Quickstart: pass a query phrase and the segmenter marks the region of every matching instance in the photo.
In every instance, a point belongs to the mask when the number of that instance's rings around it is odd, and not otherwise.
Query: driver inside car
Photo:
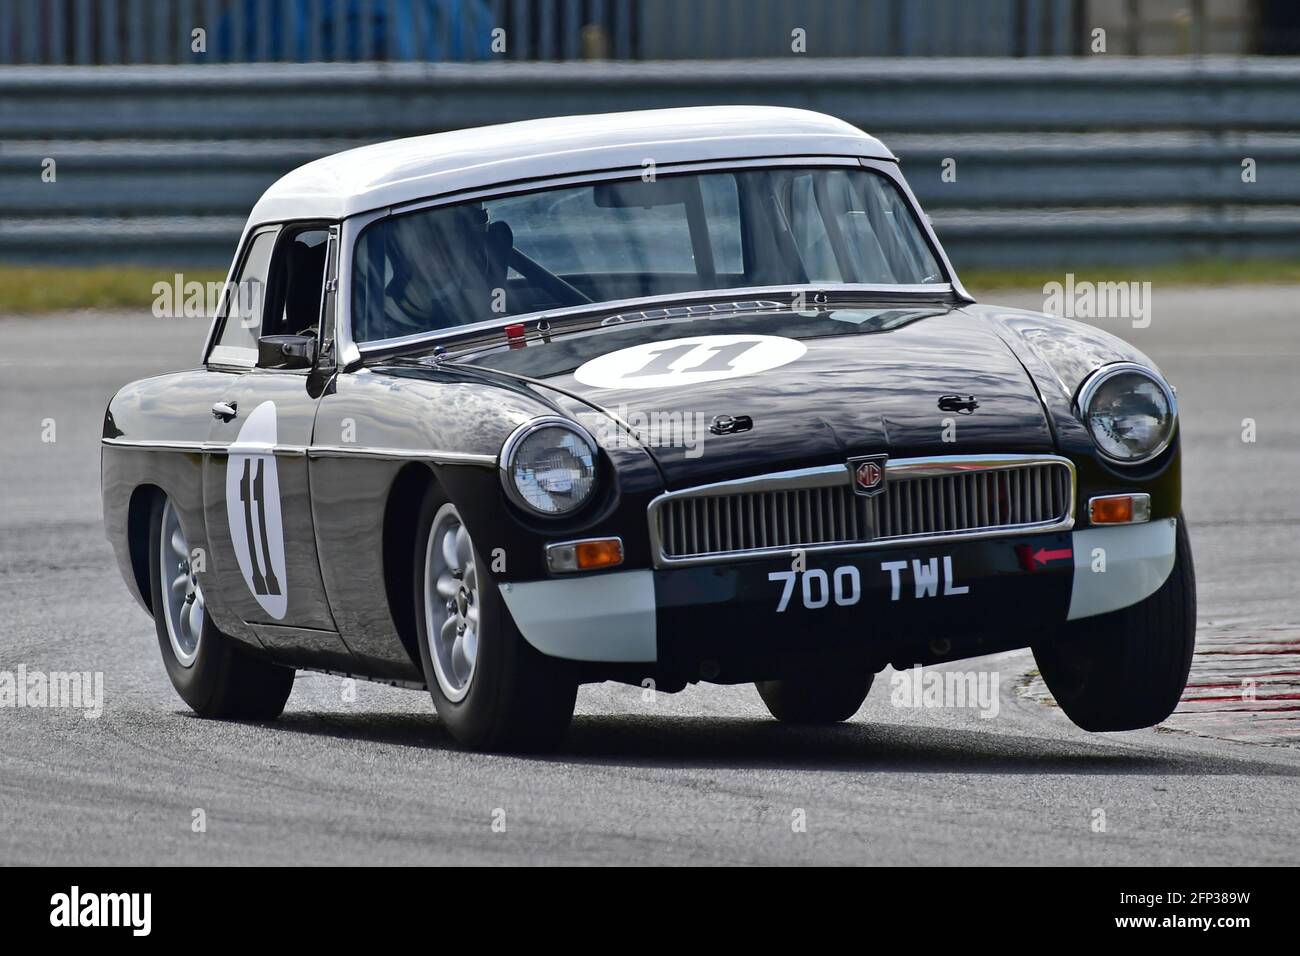
[[[488,223],[488,214],[478,203],[448,207],[434,215],[410,215],[395,219],[388,233],[387,251],[391,277],[385,286],[385,338],[394,338],[491,318],[498,289],[504,291],[506,274],[513,243],[512,229],[504,222]]]

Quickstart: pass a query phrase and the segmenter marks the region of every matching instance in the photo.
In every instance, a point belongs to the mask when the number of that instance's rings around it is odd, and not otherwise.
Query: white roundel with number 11
[[[756,374],[793,362],[805,354],[807,347],[795,339],[766,335],[706,335],[646,343],[605,354],[585,363],[573,373],[580,383],[599,388],[659,388],[689,385]]]
[[[287,607],[287,583],[280,495],[274,448],[277,440],[277,417],[274,402],[267,401],[257,406],[242,426],[234,443],[229,446],[225,488],[227,513],[232,543],[241,574],[258,604],[274,620],[283,620]]]

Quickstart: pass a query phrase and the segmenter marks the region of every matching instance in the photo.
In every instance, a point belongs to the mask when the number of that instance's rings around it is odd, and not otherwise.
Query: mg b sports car
[[[566,732],[579,683],[613,679],[675,692],[692,682],[753,683],[779,721],[836,722],[857,712],[877,672],[1030,646],[1057,702],[1080,727],[1100,731],[1150,726],[1170,714],[1186,682],[1195,631],[1194,570],[1182,518],[1176,394],[1149,359],[1119,339],[1078,322],[977,303],[961,284],[886,146],[830,116],[789,109],[722,107],[552,119],[425,136],[352,150],[305,165],[274,184],[252,210],[198,368],[135,382],[111,399],[103,428],[102,481],[105,524],[128,587],[153,617],[165,666],[180,696],[201,716],[270,718],[281,712],[299,667],[427,688],[449,733],[472,748],[552,746]]]

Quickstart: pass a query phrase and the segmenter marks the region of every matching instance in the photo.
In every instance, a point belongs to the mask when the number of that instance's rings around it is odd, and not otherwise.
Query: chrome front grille
[[[795,548],[824,549],[882,546],[893,542],[1017,533],[1026,530],[1058,530],[1072,527],[1074,512],[1074,468],[1068,460],[1054,456],[953,456],[888,461],[884,491],[870,499],[853,493],[847,465],[790,471],[667,493],[651,503],[650,520],[659,563],[695,563],[761,555]]]

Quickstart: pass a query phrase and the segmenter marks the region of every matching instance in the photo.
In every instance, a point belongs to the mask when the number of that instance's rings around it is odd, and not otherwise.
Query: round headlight
[[[1098,371],[1086,382],[1080,395],[1080,409],[1087,427],[1102,454],[1114,461],[1126,464],[1142,463],[1159,455],[1172,441],[1176,418],[1175,398],[1169,386],[1153,372],[1138,365],[1124,363],[1105,367]]]
[[[597,455],[594,441],[574,424],[559,418],[536,419],[521,426],[506,440],[501,457],[502,479],[508,494],[517,503],[535,513],[550,516],[564,515],[580,508],[591,496],[595,488]]]

